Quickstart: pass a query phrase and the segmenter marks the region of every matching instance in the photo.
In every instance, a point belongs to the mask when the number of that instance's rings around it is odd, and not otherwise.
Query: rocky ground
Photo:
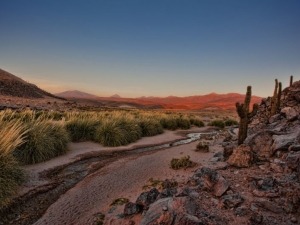
[[[162,224],[166,225],[227,224],[288,224],[300,224],[300,81],[294,83],[292,87],[287,88],[282,92],[280,108],[276,115],[270,116],[270,98],[263,100],[256,115],[249,126],[249,134],[243,145],[237,146],[236,137],[232,132],[228,132],[223,141],[224,152],[215,155],[211,160],[216,162],[214,166],[201,166],[193,172],[185,183],[181,183],[174,180],[165,180],[160,189],[153,188],[140,194],[135,201],[129,202],[120,206],[114,206],[106,214],[95,214],[95,224],[128,225],[138,224],[143,225],[157,225]]]

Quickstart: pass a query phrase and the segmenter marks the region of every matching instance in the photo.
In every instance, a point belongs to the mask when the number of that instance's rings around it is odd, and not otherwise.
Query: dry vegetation
[[[0,112],[0,208],[6,205],[9,201],[9,197],[15,193],[18,187],[24,181],[24,175],[20,165],[38,163],[66,153],[68,141],[94,141],[106,146],[117,146],[126,145],[136,141],[145,136],[151,136],[163,133],[164,129],[189,129],[192,125],[199,126],[205,126],[198,116],[187,115],[176,113],[169,113],[152,111],[132,110],[127,111],[123,110],[92,112],[72,112],[38,111],[26,110],[19,112],[6,110]]]

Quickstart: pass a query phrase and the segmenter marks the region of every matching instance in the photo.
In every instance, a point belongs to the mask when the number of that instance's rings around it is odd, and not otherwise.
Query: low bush
[[[190,129],[191,125],[190,120],[186,117],[181,115],[177,118],[176,122],[177,120],[177,124],[178,128],[183,129]]]
[[[164,129],[171,130],[176,130],[178,127],[177,121],[175,117],[171,116],[166,117],[168,116],[162,118],[161,117],[160,122]]]
[[[190,123],[195,126],[200,127],[204,127],[205,126],[204,122],[199,119],[195,118],[190,118]]]
[[[185,169],[190,167],[194,167],[196,164],[196,163],[190,160],[190,156],[184,156],[180,158],[173,158],[171,161],[171,168],[175,170],[182,169],[180,168],[185,168]]]
[[[209,144],[206,142],[199,142],[196,147],[196,150],[194,151],[199,152],[209,152]]]
[[[220,120],[214,120],[210,122],[209,125],[212,126],[218,127],[223,129],[224,127],[225,129],[225,125],[224,121]]]
[[[62,124],[58,122],[49,121],[45,120],[38,120],[27,123],[28,131],[25,141],[26,141],[13,152],[14,156],[21,162],[25,164],[32,164],[42,162],[63,154],[67,151],[67,144],[69,141],[69,135]]]
[[[239,124],[236,120],[230,119],[226,119],[228,120],[225,120],[224,124],[225,122],[225,126],[229,126],[238,125]]]

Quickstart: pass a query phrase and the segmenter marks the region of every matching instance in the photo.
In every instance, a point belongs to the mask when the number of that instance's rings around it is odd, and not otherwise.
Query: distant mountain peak
[[[110,98],[121,98],[121,96],[117,94],[113,94],[115,95],[110,96]]]
[[[91,94],[87,93],[77,90],[67,90],[69,91],[60,92],[62,93],[58,93],[55,95],[65,98],[72,98],[87,99],[91,99],[98,98],[98,96]]]

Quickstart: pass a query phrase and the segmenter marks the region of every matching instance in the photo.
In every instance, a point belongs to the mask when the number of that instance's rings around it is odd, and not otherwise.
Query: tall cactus
[[[291,75],[290,78],[290,88],[292,86],[293,82],[293,75]]]
[[[238,139],[238,145],[243,144],[244,141],[247,137],[248,125],[250,121],[251,118],[256,114],[258,109],[258,105],[256,104],[253,105],[253,109],[252,112],[249,112],[249,110],[251,99],[251,86],[248,86],[245,98],[244,103],[240,104],[238,101],[236,104],[236,109],[238,114],[240,118],[239,128]]]
[[[279,84],[277,79],[275,79],[275,86],[273,96],[271,100],[271,107],[270,116],[271,116],[275,115],[278,111],[280,107],[281,94],[282,90],[282,84],[280,81]]]

